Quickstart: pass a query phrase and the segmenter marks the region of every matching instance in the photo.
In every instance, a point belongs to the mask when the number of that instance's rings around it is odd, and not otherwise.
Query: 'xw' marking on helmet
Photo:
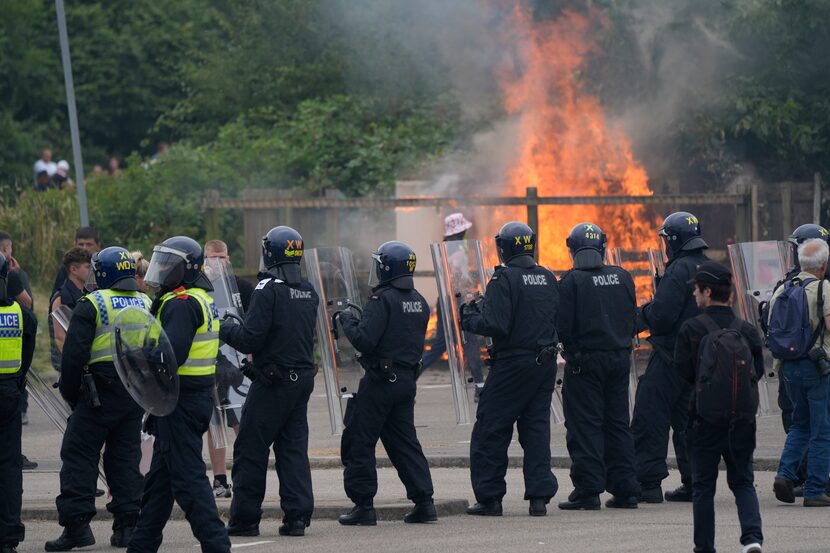
[[[686,218],[688,226],[689,225],[694,225],[698,224],[698,220],[697,217],[693,216],[690,216]]]
[[[585,232],[594,231],[593,225],[591,224],[586,224],[585,227]]]
[[[522,241],[526,244],[530,244],[532,236],[530,235],[526,235],[524,236],[516,236],[515,239],[515,245],[522,245]]]
[[[122,260],[126,260],[131,259],[131,258],[128,252],[124,251],[120,251],[119,253],[121,261]]]

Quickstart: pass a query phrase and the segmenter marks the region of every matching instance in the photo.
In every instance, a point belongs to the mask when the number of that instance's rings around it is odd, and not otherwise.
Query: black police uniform
[[[230,509],[231,527],[242,527],[259,524],[262,514],[261,504],[265,495],[269,450],[273,445],[280,488],[281,507],[286,524],[301,522],[309,526],[313,510],[312,482],[308,457],[308,435],[307,404],[314,385],[314,366],[313,343],[319,298],[310,284],[304,280],[296,284],[288,284],[267,274],[261,274],[262,279],[252,294],[250,309],[246,311],[244,325],[239,325],[227,320],[220,328],[220,338],[239,352],[253,354],[255,379],[251,385],[242,412],[239,434],[235,440],[232,478],[236,491]]]
[[[714,498],[719,471],[719,464],[722,457],[726,467],[727,484],[735,497],[741,528],[741,543],[745,545],[753,543],[763,543],[762,525],[758,500],[754,485],[753,456],[756,444],[756,421],[735,421],[731,427],[714,425],[696,416],[693,401],[688,404],[689,422],[687,441],[692,473],[695,552],[707,553],[715,551],[715,519]],[[697,381],[698,353],[701,340],[709,331],[699,318],[691,318],[682,326],[677,337],[675,356],[676,371],[683,381],[691,385]],[[764,365],[762,345],[756,328],[742,321],[740,331],[747,341],[753,356],[755,374],[759,380],[764,375]],[[710,306],[703,311],[721,328],[728,328],[736,318],[729,306]]]
[[[21,364],[19,372],[0,375],[0,445],[0,490],[4,490],[0,496],[0,547],[6,546],[15,547],[25,538],[25,528],[21,520],[22,494],[23,490],[22,479],[21,434],[22,430],[20,404],[22,391],[25,387],[27,373],[31,363],[36,341],[37,321],[32,312],[21,305],[22,319],[22,341]],[[3,305],[12,305],[13,300],[9,300]]]
[[[634,436],[638,479],[644,490],[658,487],[669,474],[666,462],[670,427],[673,432],[672,439],[683,485],[688,488],[691,484],[691,470],[686,452],[685,433],[688,417],[688,405],[692,387],[678,376],[674,366],[673,356],[677,334],[682,324],[688,319],[700,313],[692,294],[693,288],[689,281],[694,277],[697,266],[708,260],[702,249],[678,251],[667,264],[665,274],[660,280],[653,300],[639,310],[638,331],[648,329],[651,334],[649,340],[654,350],[649,359],[645,374],[639,379],[631,429]]]
[[[587,268],[575,268],[565,273],[558,284],[560,301],[558,324],[559,336],[564,346],[566,365],[564,371],[563,398],[567,445],[572,462],[570,474],[575,488],[573,498],[594,498],[606,490],[619,498],[637,497],[640,491],[634,466],[634,444],[629,425],[629,386],[631,345],[635,329],[636,305],[633,279],[627,271],[617,266],[598,265]]]
[[[480,503],[500,501],[506,492],[505,476],[508,465],[507,450],[513,434],[513,425],[517,425],[520,443],[524,451],[523,469],[525,486],[525,499],[540,499],[547,503],[558,491],[558,483],[551,470],[550,435],[550,410],[556,375],[556,358],[538,365],[536,359],[541,350],[557,343],[555,324],[559,303],[556,277],[550,270],[536,264],[529,255],[521,255],[508,261],[507,266],[499,266],[487,286],[481,310],[468,310],[463,314],[461,325],[464,330],[493,339],[494,362],[480,396],[470,446],[471,480],[476,499]]]
[[[99,460],[102,448],[106,444],[103,454],[104,470],[112,497],[106,508],[114,515],[113,530],[134,526],[139,510],[143,478],[139,470],[141,425],[143,410],[132,398],[122,384],[111,361],[102,361],[89,366],[101,405],[93,408],[89,393],[82,384],[84,369],[90,359],[91,348],[96,335],[96,311],[89,296],[80,299],[75,306],[64,344],[61,366],[60,393],[74,409],[68,420],[61,448],[60,493],[56,500],[59,524],[69,529],[86,526],[96,513],[95,497]]]
[[[203,435],[207,432],[214,407],[213,392],[216,380],[213,375],[201,376],[179,376],[180,392],[175,410],[165,417],[150,417],[150,425],[155,437],[151,467],[145,478],[139,518],[128,547],[128,553],[156,553],[162,542],[162,531],[170,517],[174,501],[181,507],[204,553],[230,553],[230,542],[225,527],[219,516],[211,485],[206,474],[206,466],[202,457]],[[167,302],[156,315],[170,342],[180,367],[186,362],[197,329],[205,322],[200,300],[186,294]]]
[[[341,458],[344,465],[344,486],[347,496],[358,506],[370,506],[377,491],[377,481],[375,447],[379,438],[406,489],[408,498],[417,504],[432,502],[433,486],[428,464],[417,437],[414,422],[414,410],[416,391],[416,373],[422,356],[430,311],[427,301],[414,289],[393,281],[374,288],[359,320],[345,311],[338,317],[345,336],[360,353],[366,373],[359,383],[357,393],[348,402],[344,419],[345,426],[341,442]]]

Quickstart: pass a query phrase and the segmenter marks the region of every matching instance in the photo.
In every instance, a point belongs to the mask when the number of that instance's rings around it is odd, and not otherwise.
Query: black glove
[[[339,320],[339,318],[343,313],[342,309],[338,311],[336,311],[332,314],[331,321],[331,332],[333,337],[335,341],[339,339],[340,334],[340,330],[343,328],[338,328],[338,326],[342,326]]]
[[[220,322],[219,336],[222,341],[227,343],[226,337],[230,331],[233,327],[240,326],[236,319],[227,317]]]
[[[335,338],[339,337],[341,335],[345,336],[344,325],[346,321],[351,321],[355,317],[352,312],[348,310],[338,311],[340,312],[335,313],[334,318]]]
[[[480,312],[477,300],[472,300],[468,302],[460,304],[459,309],[459,325],[463,328],[465,319],[473,314]]]

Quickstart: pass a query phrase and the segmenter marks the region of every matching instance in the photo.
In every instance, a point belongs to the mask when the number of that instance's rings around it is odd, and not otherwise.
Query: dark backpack
[[[812,347],[822,326],[820,317],[820,323],[816,329],[812,328],[809,315],[809,307],[805,289],[806,285],[818,279],[809,278],[802,281],[796,277],[783,283],[784,291],[777,297],[772,310],[765,342],[767,347],[775,358],[783,360],[791,360],[804,358]],[[818,300],[819,313],[823,313],[823,285],[819,285]]]
[[[753,357],[750,346],[745,336],[740,331],[743,322],[736,318],[728,328],[723,329],[708,315],[704,314],[697,317],[707,330],[699,345],[695,402],[697,416],[712,424],[727,426],[736,420],[750,421],[755,419],[759,403],[759,395]]]

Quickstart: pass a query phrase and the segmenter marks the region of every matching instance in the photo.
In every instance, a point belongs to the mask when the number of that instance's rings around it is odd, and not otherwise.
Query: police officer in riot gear
[[[637,331],[650,330],[649,340],[653,349],[645,373],[639,381],[631,427],[635,444],[637,476],[642,488],[641,501],[660,504],[664,498],[660,482],[668,476],[666,460],[670,428],[682,483],[680,487],[665,494],[666,501],[691,501],[691,470],[686,452],[685,437],[691,386],[678,377],[673,358],[677,335],[683,322],[700,313],[692,295],[692,282],[697,266],[709,259],[703,252],[708,246],[701,236],[701,226],[696,216],[687,212],[675,212],[666,217],[659,233],[668,257],[665,273],[658,285],[653,300],[641,307],[638,313]]]
[[[344,485],[347,496],[355,505],[351,512],[340,516],[339,523],[346,525],[376,525],[376,518],[373,501],[377,491],[375,448],[380,438],[407,491],[407,496],[416,506],[403,518],[406,523],[423,523],[437,521],[437,515],[433,502],[433,486],[428,464],[416,435],[414,413],[417,374],[421,360],[430,310],[427,302],[415,288],[412,275],[416,265],[415,252],[404,243],[392,241],[382,244],[374,254],[370,282],[372,293],[363,310],[362,317],[358,318],[348,311],[335,314],[336,327],[362,355],[361,364],[366,371],[353,398],[349,400],[344,418],[345,425],[341,443],[341,456],[344,467]]]
[[[226,319],[220,327],[220,338],[241,353],[253,354],[253,367],[246,369],[253,379],[242,413],[239,433],[234,445],[233,480],[236,490],[230,509],[229,536],[259,536],[259,524],[262,514],[261,506],[265,493],[269,450],[273,445],[280,488],[281,508],[284,514],[280,535],[302,536],[311,519],[313,508],[312,482],[308,457],[308,437],[307,404],[314,385],[314,365],[313,344],[319,299],[311,284],[300,275],[300,263],[303,253],[303,240],[299,233],[290,227],[282,226],[271,229],[263,238],[262,255],[266,270],[254,291],[242,326]]]
[[[169,340],[177,360],[180,392],[175,410],[165,417],[149,416],[147,428],[156,435],[151,466],[145,478],[140,515],[128,547],[128,553],[155,553],[161,545],[163,530],[170,516],[174,501],[181,506],[204,553],[230,553],[230,543],[225,526],[220,519],[202,455],[202,437],[208,428],[214,408],[215,367],[219,344],[219,322],[215,305],[206,290],[212,289],[210,283],[202,271],[203,253],[201,246],[190,237],[178,236],[166,240],[154,248],[145,279],[148,286],[157,292],[151,311],[159,321]]]
[[[7,282],[9,271],[9,264],[4,255],[0,252],[0,445],[0,490],[4,490],[0,497],[0,553],[15,553],[17,545],[24,539],[25,529],[21,519],[22,496],[21,417],[21,393],[25,386],[25,379],[31,363],[36,341],[37,321],[34,315],[7,294]]]
[[[531,516],[545,516],[547,504],[558,490],[558,483],[551,470],[550,435],[550,406],[556,378],[556,346],[558,341],[555,325],[559,303],[556,278],[551,271],[535,263],[536,235],[526,224],[511,221],[502,227],[495,240],[501,262],[487,286],[483,300],[474,300],[461,305],[461,326],[464,330],[493,339],[492,366],[479,400],[470,446],[471,480],[477,503],[466,510],[471,515],[502,516],[502,499],[506,492],[507,450],[512,437],[514,424],[518,427],[519,439],[524,451],[525,500],[529,500]]]
[[[99,459],[103,447],[104,470],[113,499],[106,507],[114,516],[110,544],[115,547],[126,547],[132,534],[138,516],[142,485],[142,479],[139,469],[142,410],[125,389],[115,370],[111,340],[113,319],[122,308],[134,306],[149,310],[151,300],[138,289],[135,262],[126,249],[119,247],[108,247],[93,255],[87,289],[94,290],[77,302],[66,335],[61,361],[60,393],[74,409],[68,420],[61,448],[60,494],[56,500],[59,524],[65,528],[60,537],[45,543],[46,551],[65,551],[94,544],[95,540],[89,523],[96,513],[95,498]]]
[[[599,495],[607,489],[613,496],[605,505],[614,508],[636,508],[640,490],[634,467],[634,444],[630,429],[628,397],[631,346],[635,331],[636,304],[634,283],[630,274],[621,267],[605,265],[606,236],[596,223],[580,223],[573,228],[566,241],[573,263],[573,269],[564,274],[559,283],[560,304],[558,322],[559,337],[563,345],[566,364],[564,371],[563,398],[567,445],[572,464],[570,474],[575,488],[568,500],[559,504],[561,510],[598,510],[600,506]]]

